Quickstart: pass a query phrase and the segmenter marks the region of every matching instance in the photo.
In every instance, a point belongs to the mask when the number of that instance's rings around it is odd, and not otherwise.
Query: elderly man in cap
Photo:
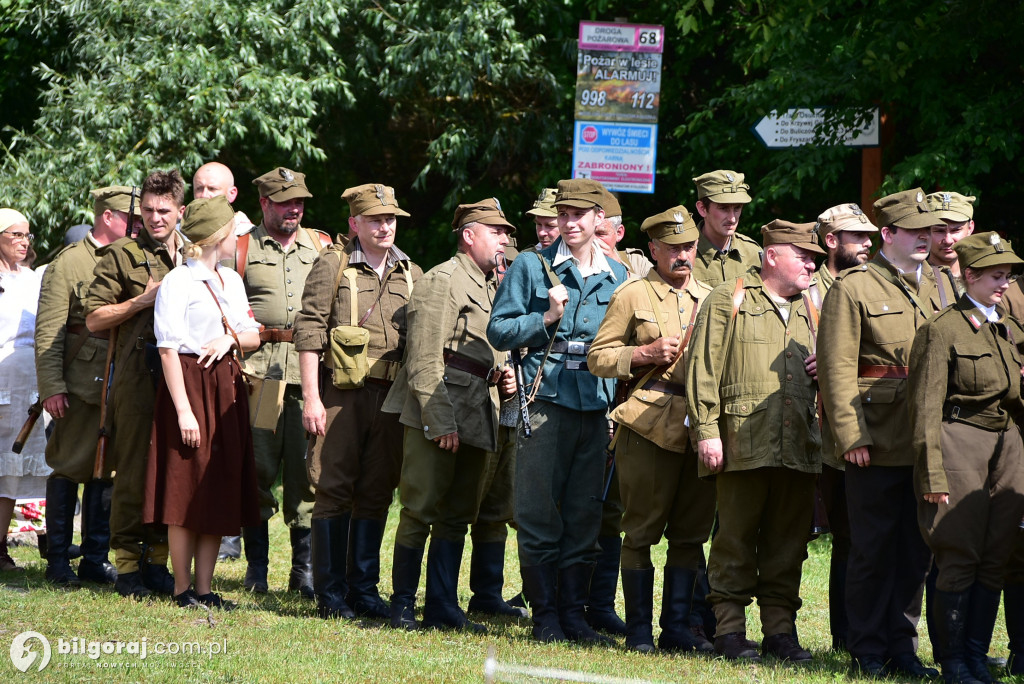
[[[926,201],[931,209],[942,222],[931,228],[931,248],[928,262],[934,273],[939,291],[940,302],[943,308],[952,303],[964,292],[961,270],[954,247],[957,242],[969,236],[974,232],[973,209],[974,196],[967,196],[954,192],[935,192],[926,196]]]
[[[640,228],[650,237],[650,252],[657,266],[643,279],[632,279],[615,291],[587,358],[592,373],[628,383],[628,398],[610,414],[618,424],[615,449],[616,467],[625,511],[621,522],[626,535],[622,550],[622,582],[626,607],[627,647],[645,653],[655,648],[652,634],[654,571],[650,549],[666,536],[669,544],[665,573],[659,647],[665,650],[711,650],[710,642],[698,640],[689,630],[689,616],[695,580],[703,558],[702,545],[710,533],[715,507],[714,484],[697,478],[697,459],[687,430],[682,427],[686,419],[685,378],[685,351],[698,310],[712,289],[691,276],[699,233],[686,207],[677,206],[646,219]]]
[[[836,455],[827,415],[819,415],[822,438],[822,470],[818,484],[818,494],[825,509],[832,538],[829,583],[829,614],[833,648],[845,648],[848,630],[845,605],[846,570],[850,548],[849,525],[846,504],[844,471],[845,465],[841,454]],[[820,313],[823,302],[837,275],[846,270],[866,263],[870,256],[873,235],[879,232],[858,205],[850,203],[831,207],[818,216],[817,230],[828,255],[812,279],[808,294],[814,309]]]
[[[737,231],[744,204],[751,203],[748,184],[744,183],[744,174],[728,170],[716,170],[694,178],[697,189],[696,207],[702,219],[698,226],[701,236],[698,243],[694,274],[697,279],[713,287],[742,275],[752,267],[759,267],[761,263],[761,250],[757,242]]]
[[[514,228],[506,219],[496,199],[457,206],[452,226],[458,237],[458,254],[427,272],[418,282],[407,311],[409,329],[404,364],[382,410],[399,414],[404,428],[404,457],[400,487],[402,509],[396,536],[393,567],[392,627],[415,629],[414,606],[424,548],[430,535],[422,626],[484,631],[483,626],[470,622],[458,604],[457,587],[467,528],[476,519],[485,491],[487,467],[496,458],[500,440],[498,417],[501,394],[509,396],[516,390],[512,370],[502,365],[506,356],[493,348],[484,337],[496,284],[495,269]]]
[[[107,463],[101,479],[92,479],[96,444],[87,437],[97,433],[99,422],[102,385],[109,332],[90,333],[86,326],[82,297],[92,278],[101,248],[131,233],[133,227],[141,227],[137,190],[122,186],[110,186],[91,191],[94,213],[93,226],[84,238],[61,250],[50,263],[42,282],[35,331],[36,374],[43,407],[56,421],[46,448],[46,462],[53,470],[47,481],[47,580],[58,586],[76,586],[83,580],[109,585],[117,579],[117,571],[109,562],[111,464]],[[84,484],[82,503],[82,557],[76,577],[69,564],[69,548],[72,542],[78,485]]]
[[[351,214],[348,223],[353,238],[346,243],[340,239],[311,266],[302,297],[302,307],[294,323],[294,343],[299,357],[303,402],[303,427],[312,435],[307,454],[307,472],[315,493],[312,522],[313,583],[320,616],[326,618],[362,616],[390,618],[391,612],[379,595],[380,548],[388,511],[402,468],[402,430],[397,415],[380,412],[382,404],[401,366],[406,334],[406,308],[421,270],[395,244],[396,216],[409,217],[398,205],[393,188],[380,184],[366,184],[346,189],[341,198],[348,202]]]
[[[696,322],[687,365],[686,399],[690,423],[696,431],[701,475],[715,475],[719,528],[713,539],[708,564],[711,600],[717,621],[714,649],[727,658],[759,660],[759,654],[745,638],[745,607],[756,597],[760,608],[763,634],[762,653],[793,662],[811,659],[793,635],[793,616],[800,606],[799,587],[811,519],[815,477],[821,465],[819,428],[815,419],[816,361],[812,319],[804,292],[814,272],[814,256],[822,254],[813,223],[799,224],[776,220],[763,227],[764,257],[762,268],[713,289]]]
[[[522,367],[530,396],[531,439],[520,433],[516,449],[515,510],[524,593],[532,611],[534,638],[541,640],[608,641],[591,629],[584,619],[584,607],[596,555],[601,518],[601,493],[607,441],[606,411],[613,397],[613,383],[589,374],[586,357],[613,290],[628,278],[624,266],[608,260],[595,242],[594,229],[603,218],[607,189],[592,179],[560,180],[556,199],[560,236],[553,245],[536,253],[523,253],[510,267],[496,295],[486,337],[497,350],[528,348]]]
[[[874,213],[881,227],[882,246],[869,262],[844,272],[835,279],[822,308],[819,342],[825,353],[819,368],[822,404],[835,441],[835,454],[846,460],[845,475],[851,542],[847,581],[848,647],[853,671],[880,678],[890,672],[910,676],[937,676],[937,669],[924,667],[915,654],[922,587],[931,558],[918,527],[913,482],[913,455],[907,400],[908,363],[915,330],[940,308],[933,271],[925,265],[931,246],[930,228],[943,223],[927,204],[923,190],[915,189],[889,195],[874,202]]]
[[[242,529],[248,569],[243,582],[246,589],[258,593],[268,592],[269,539],[268,522],[279,507],[272,490],[280,472],[283,486],[282,502],[284,521],[289,530],[292,561],[287,588],[313,599],[310,557],[310,523],[314,497],[306,472],[305,454],[307,439],[302,420],[303,405],[298,353],[293,344],[293,329],[306,279],[320,251],[333,242],[326,233],[301,226],[305,199],[312,197],[304,181],[304,174],[279,166],[253,180],[259,192],[263,219],[254,230],[239,237],[236,247],[235,268],[241,276],[254,316],[265,327],[260,333],[261,346],[245,360],[248,371],[257,376],[287,382],[282,409],[275,430],[253,428],[253,441],[260,499],[260,525]]]
[[[160,374],[153,323],[153,308],[160,281],[171,269],[183,263],[184,239],[174,230],[184,211],[184,182],[177,170],[152,172],[143,183],[139,202],[144,228],[135,239],[121,239],[103,249],[82,307],[87,327],[92,334],[114,329],[117,335],[106,428],[111,434],[107,456],[116,475],[111,494],[110,530],[117,570],[116,589],[122,596],[145,597],[153,591],[171,596],[175,585],[167,566],[166,532],[159,526],[144,526],[141,518],[156,387]]]
[[[596,227],[595,236],[606,257],[616,261],[626,267],[631,276],[645,277],[653,266],[641,250],[633,248],[627,248],[620,251],[617,247],[618,243],[624,238],[626,229],[623,220],[621,208],[616,198],[609,192],[606,201],[606,215],[603,221]]]
[[[554,206],[554,202],[557,192],[555,188],[544,188],[534,202],[532,208],[525,213],[533,218],[538,241],[534,248],[538,251],[548,247],[559,237],[558,229],[557,212]]]

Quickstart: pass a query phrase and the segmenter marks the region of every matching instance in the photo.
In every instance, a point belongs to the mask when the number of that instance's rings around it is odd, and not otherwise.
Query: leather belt
[[[586,355],[589,351],[591,347],[591,343],[587,343],[576,341],[556,341],[551,347],[551,353],[560,353],[580,355]]]
[[[491,368],[453,352],[446,349],[443,353],[443,357],[445,366],[460,370],[485,380],[489,380]]]
[[[866,365],[860,365],[858,371],[859,377],[870,378],[908,379],[909,366]]]
[[[685,386],[684,384],[652,379],[647,381],[641,388],[643,390],[652,390],[676,396],[685,396]]]
[[[87,335],[93,338],[107,340],[109,339],[109,330],[95,332],[91,332],[85,325],[77,324],[75,325],[70,325],[66,326],[67,332],[79,335]]]
[[[371,379],[378,380],[390,383],[396,379],[402,364],[398,361],[390,361],[382,359],[368,358],[368,366],[367,379]]]
[[[272,328],[265,328],[259,332],[259,338],[261,342],[272,342],[276,343],[293,341],[293,329],[289,328],[284,329]]]

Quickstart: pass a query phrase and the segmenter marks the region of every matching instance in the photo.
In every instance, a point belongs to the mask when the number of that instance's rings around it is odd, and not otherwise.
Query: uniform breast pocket
[[[650,310],[635,310],[633,314],[636,324],[636,335],[637,341],[640,345],[649,344],[660,337],[660,330],[656,316],[654,312]]]
[[[761,303],[745,302],[737,313],[736,320],[738,339],[744,342],[769,343],[772,337],[771,322],[767,315],[771,308]]]
[[[893,344],[909,341],[914,329],[913,324],[908,325],[903,320],[906,305],[898,300],[879,300],[865,302],[865,311],[873,340],[878,344]]]
[[[1001,370],[992,351],[975,347],[971,348],[963,345],[954,345],[953,351],[958,384],[966,391],[972,393],[987,393],[1006,384],[1005,372]]]

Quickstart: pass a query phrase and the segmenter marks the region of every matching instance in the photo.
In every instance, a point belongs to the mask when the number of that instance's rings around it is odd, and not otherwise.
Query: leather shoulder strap
[[[247,262],[247,255],[250,244],[250,232],[237,237],[235,259],[235,269],[239,276],[244,279],[244,275]]]

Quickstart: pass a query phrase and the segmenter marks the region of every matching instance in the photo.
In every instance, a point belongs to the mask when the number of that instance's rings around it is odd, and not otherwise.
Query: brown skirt
[[[233,356],[226,356],[206,368],[199,364],[195,355],[179,354],[186,392],[200,430],[200,447],[194,448],[183,444],[175,408],[168,389],[162,380],[157,393],[148,459],[143,522],[180,526],[200,534],[223,536],[238,534],[241,527],[257,525],[260,521],[257,484],[246,387],[238,365]]]

